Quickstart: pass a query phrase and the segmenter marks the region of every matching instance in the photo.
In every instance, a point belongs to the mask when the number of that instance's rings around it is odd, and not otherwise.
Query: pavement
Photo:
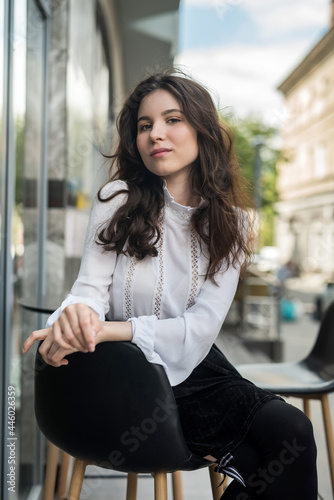
[[[322,283],[312,277],[307,277],[303,279],[293,280],[288,285],[289,296],[299,302],[298,317],[293,321],[281,321],[280,336],[283,342],[282,361],[293,361],[303,358],[310,350],[318,333],[319,321],[313,319],[314,303],[315,296],[322,288]],[[102,474],[104,479],[87,477],[84,482],[82,493],[80,497],[81,500],[124,500],[126,496],[126,475],[89,467],[87,471],[88,475]],[[311,401],[311,418],[313,423],[318,452],[318,459],[319,500],[334,500],[332,494],[328,463],[326,446],[322,420],[322,415],[319,401]],[[233,364],[266,362],[270,361],[267,355],[259,350],[251,350],[245,346],[244,338],[231,328],[227,328],[220,333],[217,342],[218,347],[223,351]],[[183,472],[182,476],[184,500],[208,500],[212,498],[208,469],[203,469],[192,472]],[[137,500],[148,500],[154,498],[153,478],[149,475],[141,475],[139,479]],[[295,398],[289,398],[288,402],[302,409],[301,401]],[[171,475],[168,475],[168,498],[172,498]],[[334,396],[330,395],[330,401],[332,421],[334,416]]]

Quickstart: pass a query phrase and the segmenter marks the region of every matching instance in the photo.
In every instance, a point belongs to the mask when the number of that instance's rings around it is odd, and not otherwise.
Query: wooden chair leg
[[[307,398],[303,398],[303,406],[305,415],[311,420],[310,402],[311,401]]]
[[[216,466],[214,463],[213,465],[209,466],[210,481],[211,481],[212,496],[213,500],[220,500],[226,488],[227,477],[226,477],[224,482],[221,486],[220,484],[222,480],[222,475],[214,470]]]
[[[321,395],[321,400],[323,416],[326,438],[328,454],[330,470],[332,487],[333,495],[334,497],[334,444],[333,431],[330,412],[329,402],[327,394]]]
[[[86,468],[88,464],[84,460],[75,459],[73,470],[70,487],[69,491],[68,500],[79,500],[83,482]]]
[[[46,472],[44,485],[43,496],[43,500],[53,500],[54,496],[56,482],[57,468],[58,465],[59,449],[49,441],[46,468]]]
[[[70,455],[69,455],[63,451],[62,452],[61,465],[58,486],[57,500],[66,500],[67,498],[67,484],[68,472],[71,459]]]
[[[137,498],[137,493],[138,475],[135,473],[128,473],[127,478],[127,483],[126,500],[136,500]]]
[[[155,473],[154,478],[154,488],[155,494],[154,499],[157,500],[167,500],[167,474],[165,473]]]
[[[183,500],[182,484],[182,480],[181,471],[176,471],[172,473],[172,480],[173,496],[173,500]]]

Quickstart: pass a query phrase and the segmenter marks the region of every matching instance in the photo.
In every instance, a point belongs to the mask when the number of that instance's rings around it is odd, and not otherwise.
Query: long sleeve
[[[116,253],[111,251],[105,251],[102,246],[96,243],[96,236],[98,231],[112,216],[120,205],[124,202],[125,194],[120,194],[110,201],[104,202],[96,201],[93,207],[87,229],[84,251],[78,276],[69,294],[58,309],[49,317],[47,322],[46,327],[51,326],[59,317],[62,312],[68,305],[76,303],[84,303],[91,307],[98,315],[100,320],[103,321],[109,309],[109,290],[112,282],[116,261]],[[102,191],[102,196],[106,198],[115,192],[126,189],[126,184],[122,181],[116,181],[106,185]]]
[[[206,280],[202,286],[199,293],[191,307],[178,317],[159,320],[155,315],[132,318],[134,335],[133,342],[139,346],[149,361],[163,365],[166,371],[172,386],[179,384],[189,376],[191,372],[204,358],[209,351],[217,336],[228,312],[235,294],[239,278],[239,268],[230,267],[226,272],[221,271],[216,277],[217,285],[213,284],[210,280]]]

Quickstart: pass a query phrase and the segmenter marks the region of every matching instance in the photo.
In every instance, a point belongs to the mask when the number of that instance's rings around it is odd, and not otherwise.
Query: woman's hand
[[[95,312],[85,304],[80,303],[71,305],[65,308],[57,321],[49,328],[35,331],[30,335],[24,344],[23,349],[23,353],[27,352],[35,342],[44,340],[39,350],[45,362],[53,366],[58,367],[68,364],[68,360],[64,359],[65,356],[74,352],[94,352],[96,343],[95,337],[101,329],[102,322],[98,318]]]
[[[63,366],[68,364],[68,360],[63,358],[68,355],[74,352],[93,352],[97,344],[101,342],[112,341],[132,341],[132,326],[131,322],[122,322],[116,321],[108,322],[101,322],[94,311],[84,304],[80,303],[67,306],[62,313],[58,320],[49,328],[35,331],[30,335],[24,344],[23,349],[23,353],[27,352],[35,342],[43,340],[43,342],[39,350],[45,362],[55,367]]]
[[[96,313],[88,306],[82,303],[78,303],[67,306],[59,317],[52,326],[54,334],[54,341],[61,347],[65,349],[74,348],[82,352],[93,352],[95,349],[95,339],[96,335],[101,328],[101,323]]]
[[[74,348],[70,348],[66,349],[59,346],[54,340],[54,336],[53,329],[54,328],[50,327],[45,329],[34,331],[28,338],[24,344],[23,349],[23,353],[27,352],[35,342],[39,341],[43,341],[39,351],[41,354],[44,361],[52,366],[57,367],[63,366],[68,364],[68,360],[64,357],[78,350]]]

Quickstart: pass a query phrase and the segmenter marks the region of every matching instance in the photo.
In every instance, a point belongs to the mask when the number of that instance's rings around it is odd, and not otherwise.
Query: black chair
[[[245,377],[261,387],[283,396],[291,396],[303,399],[305,413],[310,419],[310,400],[316,399],[321,401],[331,477],[332,488],[334,493],[334,442],[329,403],[328,394],[334,391],[334,303],[332,303],[327,310],[322,320],[317,338],[312,349],[305,359],[296,362],[253,364],[246,364],[237,366],[240,373]]]
[[[213,499],[219,500],[224,490],[223,486],[218,488],[222,476],[215,472],[213,463],[192,454],[186,446],[182,432],[173,392],[164,370],[161,366],[149,363],[141,351],[131,342],[107,342],[98,345],[94,353],[75,353],[71,355],[67,366],[56,368],[46,365],[38,351],[36,356],[35,371],[35,411],[37,422],[42,432],[52,444],[75,458],[73,472],[68,500],[79,499],[86,466],[92,464],[105,468],[128,473],[128,483],[127,500],[136,500],[136,479],[138,473],[154,473],[155,500],[167,500],[167,472],[192,470],[209,466]],[[174,500],[182,500],[180,473],[175,472]]]

